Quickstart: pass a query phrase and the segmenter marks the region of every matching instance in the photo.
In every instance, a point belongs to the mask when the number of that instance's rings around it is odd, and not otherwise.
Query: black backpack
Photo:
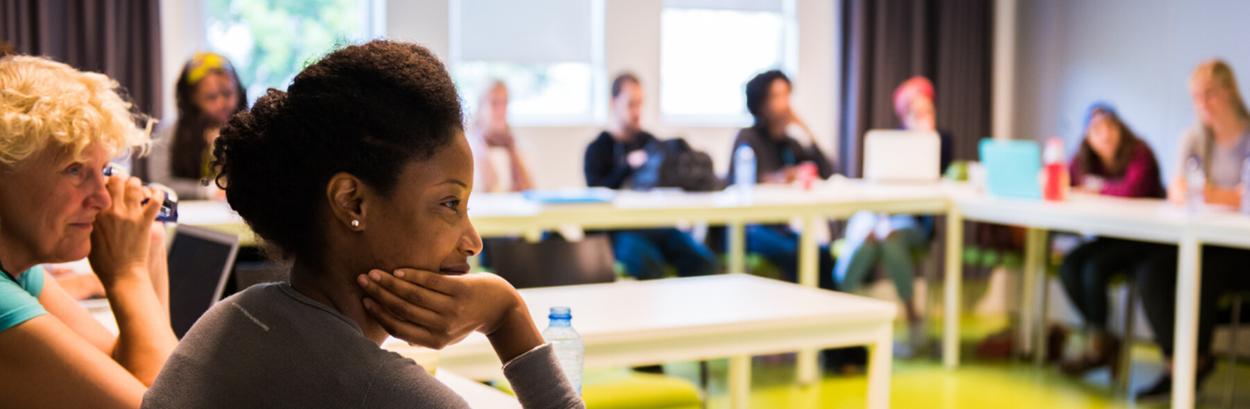
[[[715,191],[725,188],[723,181],[716,176],[710,156],[703,152],[695,151],[682,137],[665,141],[652,141],[644,148],[648,154],[648,160],[631,174],[631,190],[650,190],[654,188],[680,188],[686,191]]]

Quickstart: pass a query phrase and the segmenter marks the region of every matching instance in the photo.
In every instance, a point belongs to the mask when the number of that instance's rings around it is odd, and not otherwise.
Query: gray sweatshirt
[[[466,408],[468,404],[412,360],[382,349],[364,336],[356,323],[337,311],[300,294],[284,283],[254,286],[219,303],[207,312],[189,331],[172,354],[143,400],[142,408]],[[503,369],[523,408],[584,408],[583,403],[562,373],[551,346],[545,345],[511,360]]]

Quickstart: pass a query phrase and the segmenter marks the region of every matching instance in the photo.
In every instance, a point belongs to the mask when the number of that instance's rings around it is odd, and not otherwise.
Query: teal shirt
[[[45,277],[44,269],[40,266],[36,266],[18,275],[16,282],[7,274],[0,272],[0,331],[4,331],[36,317],[48,313],[39,302],[38,298],[42,291]]]

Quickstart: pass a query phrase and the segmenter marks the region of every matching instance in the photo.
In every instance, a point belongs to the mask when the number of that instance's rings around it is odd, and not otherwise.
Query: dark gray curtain
[[[138,111],[157,118],[162,116],[162,108],[159,0],[0,0],[0,40],[11,43],[17,52],[22,54],[46,56],[81,70],[104,73],[119,82]],[[134,171],[135,175],[146,176],[145,164],[136,162]]]
[[[862,170],[862,138],[868,129],[896,128],[900,125],[893,108],[893,90],[907,78],[921,74],[933,81],[936,95],[937,123],[939,129],[950,131],[953,137],[955,159],[975,159],[977,141],[990,133],[993,0],[842,0],[842,79],[841,111],[842,127],[839,133],[839,161],[845,174],[857,178]]]

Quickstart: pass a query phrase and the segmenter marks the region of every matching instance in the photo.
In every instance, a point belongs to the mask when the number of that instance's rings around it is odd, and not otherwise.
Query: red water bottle
[[[1049,201],[1065,201],[1070,187],[1070,176],[1063,159],[1064,155],[1063,142],[1061,138],[1050,138],[1047,142],[1043,154],[1044,167],[1043,172],[1043,199]]]

